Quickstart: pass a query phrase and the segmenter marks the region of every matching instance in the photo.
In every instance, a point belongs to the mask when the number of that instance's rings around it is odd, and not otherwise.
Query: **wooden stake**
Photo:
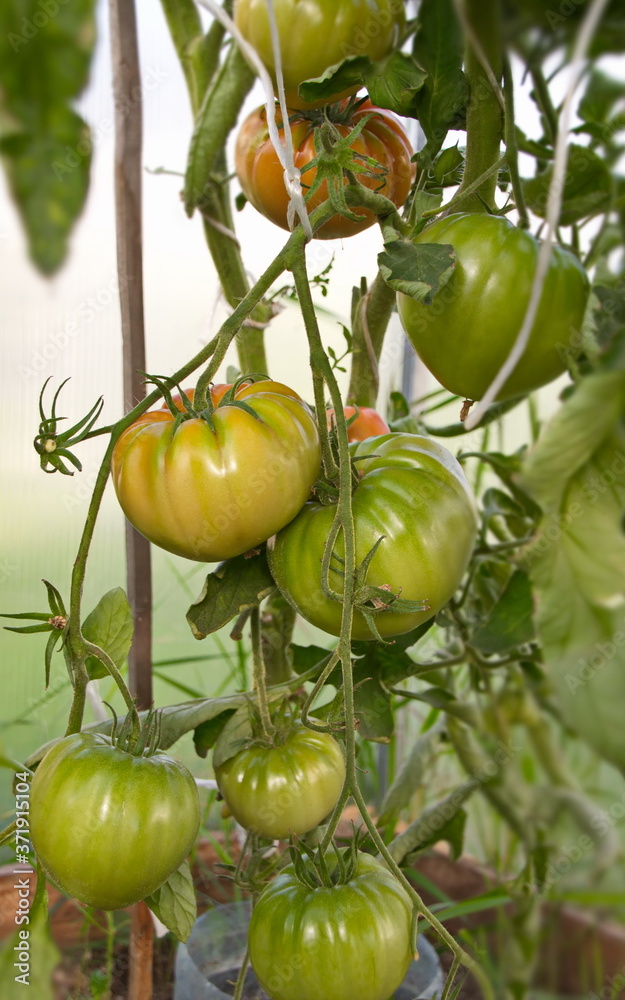
[[[141,371],[145,371],[145,357],[142,252],[142,97],[134,0],[110,0],[111,43],[115,108],[115,189],[119,288],[123,341],[124,404],[128,411],[146,394]],[[151,656],[151,567],[149,543],[128,524],[126,533],[127,589],[135,624],[133,644],[129,658],[129,684],[139,709],[149,707],[152,701]],[[142,902],[132,907],[129,995],[134,1000],[153,1000],[153,924],[148,906]]]

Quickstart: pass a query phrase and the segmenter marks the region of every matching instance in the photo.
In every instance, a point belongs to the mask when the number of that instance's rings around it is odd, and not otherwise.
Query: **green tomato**
[[[273,1000],[388,1000],[403,980],[412,961],[411,928],[412,905],[403,888],[384,864],[369,855],[359,854],[353,877],[347,883],[312,888],[299,881],[292,865],[287,866],[262,892],[253,911],[248,938],[250,960],[262,987]]]
[[[434,296],[429,306],[402,293],[398,294],[398,309],[403,326],[419,357],[441,384],[451,392],[469,400],[480,400],[494,379],[514,345],[525,316],[541,244],[529,233],[516,227],[504,217],[481,214],[460,214],[441,219],[424,230],[414,241],[419,244],[451,244],[456,252],[456,267],[448,283]],[[582,341],[581,330],[589,289],[587,274],[575,256],[559,247],[554,247],[537,315],[526,351],[497,397],[503,400],[527,393],[553,380],[566,370],[568,357],[579,352]]]
[[[272,747],[255,744],[241,751],[216,769],[216,778],[221,792],[232,814],[243,827],[270,839],[284,839],[292,833],[301,835],[316,827],[331,811],[339,798],[345,778],[345,766],[342,752],[338,744],[329,734],[315,732],[298,723],[290,731],[282,744]]]
[[[404,0],[273,0],[279,39],[287,103],[292,108],[312,107],[299,97],[298,88],[302,82],[322,76],[328,68],[351,56],[367,56],[375,61],[383,59],[399,41],[401,31],[405,23]],[[267,4],[266,0],[235,0],[235,23],[246,39],[256,50],[275,82],[275,66]],[[357,91],[357,86],[333,96],[332,102]],[[331,103],[325,100],[316,104]]]
[[[362,441],[353,452],[362,477],[352,497],[356,540],[356,564],[361,565],[376,544],[381,540],[368,568],[366,585],[389,588],[406,600],[427,602],[427,610],[408,613],[384,611],[375,615],[375,623],[383,638],[408,632],[436,614],[452,597],[467,567],[476,537],[477,519],[475,501],[460,465],[442,445],[420,435],[392,433]],[[295,519],[268,542],[269,567],[282,593],[305,619],[334,636],[340,634],[342,603],[324,596],[322,585],[322,558],[337,508],[309,501]],[[329,583],[334,592],[343,593],[340,559],[345,555],[341,536],[335,544]],[[361,612],[354,613],[353,639],[374,639]]]
[[[108,737],[96,734],[78,733],[66,737],[53,746],[38,767],[31,785],[31,832],[32,842],[40,862],[51,877],[65,892],[87,905],[106,910],[122,908],[137,902],[154,892],[183,863],[194,843],[201,819],[196,783],[187,768],[169,755],[159,752],[149,756],[136,757],[114,746]]]

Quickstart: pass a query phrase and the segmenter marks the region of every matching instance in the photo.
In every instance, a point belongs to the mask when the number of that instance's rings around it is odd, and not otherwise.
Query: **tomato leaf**
[[[436,158],[433,167],[433,172],[435,180],[441,187],[454,186],[461,182],[464,163],[464,157],[457,144],[443,150]]]
[[[41,272],[48,275],[57,271],[66,257],[68,236],[84,205],[88,187],[91,156],[91,140],[88,126],[70,105],[86,86],[95,38],[94,0],[80,0],[67,4],[57,4],[54,15],[46,14],[37,0],[8,0],[0,6],[0,154],[4,163],[10,190],[27,233],[31,258]]]
[[[463,783],[442,799],[428,807],[404,832],[397,836],[388,846],[389,851],[396,862],[401,865],[413,854],[435,844],[443,839],[450,844],[454,858],[460,856],[462,850],[466,813],[462,806],[478,786],[478,782],[472,779]]]
[[[416,117],[415,97],[424,85],[427,75],[418,65],[414,57],[407,53],[396,51],[386,61],[373,63],[364,73],[364,82],[374,106],[389,109],[397,114],[407,117]]]
[[[619,426],[625,408],[625,371],[589,376],[583,380],[546,429],[526,461],[522,482],[544,509],[536,538],[524,554],[524,565],[530,575],[537,601],[536,627],[543,649],[546,673],[558,697],[563,720],[603,756],[625,771],[625,737],[620,710],[625,694],[625,537],[622,526],[625,507],[625,436]]]
[[[312,645],[305,647],[295,644],[291,644],[291,650],[293,657],[293,669],[299,674],[305,673],[309,670],[318,665],[320,673],[332,654],[332,652],[321,647]]]
[[[585,92],[579,104],[577,112],[578,116],[585,122],[598,124],[601,128],[605,128],[605,123],[614,107],[621,99],[623,95],[623,86],[622,82],[609,77],[598,69],[592,69],[589,76]]]
[[[444,244],[416,244],[402,238],[386,243],[384,251],[377,258],[382,276],[388,285],[396,291],[405,293],[419,302],[430,304],[434,295],[445,286],[454,270],[456,260],[453,246]]]
[[[501,596],[487,618],[472,636],[471,644],[486,654],[502,653],[532,641],[535,636],[533,620],[533,604],[531,584],[528,575],[520,570],[513,574]]]
[[[186,941],[190,935],[197,917],[197,907],[192,877],[189,865],[186,860],[180,868],[169,877],[151,896],[147,897],[144,901],[160,921],[182,942]]]
[[[444,729],[444,723],[440,721],[418,737],[404,761],[393,783],[384,796],[380,809],[379,825],[383,826],[394,821],[402,810],[421,786],[425,775],[432,762],[435,753],[442,738]]]
[[[134,629],[132,612],[125,593],[122,588],[115,588],[105,594],[84,621],[82,628],[84,638],[106,651],[120,670],[126,662],[132,642]],[[109,673],[96,656],[88,656],[86,664],[90,679],[107,677]]]
[[[267,564],[265,553],[249,558],[241,556],[225,561],[216,570],[209,574],[199,597],[190,607],[186,616],[194,636],[199,640],[216,631],[243,612],[257,605],[276,587]]]
[[[252,738],[252,728],[250,716],[250,705],[245,705],[236,712],[227,721],[215,745],[213,756],[213,769],[217,770],[221,765],[234,756],[247,746]]]
[[[209,750],[213,748],[228,721],[237,709],[228,709],[212,719],[206,721],[202,723],[194,730],[193,739],[197,755],[202,758],[206,758]]]
[[[458,119],[466,104],[468,97],[468,82],[462,70],[464,41],[462,32],[455,13],[452,0],[423,0],[419,8],[418,29],[414,42],[413,53],[417,62],[427,73],[427,79],[415,99],[415,113],[427,137],[427,145],[420,155],[421,161],[431,160],[441,148],[449,128],[461,124]]]
[[[367,740],[388,744],[395,730],[393,713],[390,694],[382,684],[378,676],[368,678],[355,685],[354,696],[354,711],[360,737]]]
[[[592,312],[595,337],[604,353],[601,357],[601,366],[607,369],[623,370],[625,366],[625,287],[616,287],[594,286],[593,291],[593,298],[596,304]]]
[[[567,169],[559,225],[570,225],[584,218],[596,215],[608,209],[611,200],[612,180],[609,168],[603,159],[591,149],[573,143],[569,147]],[[553,174],[553,168],[551,164],[547,169],[533,178],[523,181],[523,189],[528,206],[536,214],[542,218],[546,217],[547,200]]]
[[[368,56],[352,56],[335,65],[328,68],[321,77],[301,83],[298,89],[298,93],[303,100],[311,103],[323,100],[330,100],[338,94],[364,82],[366,72],[371,70],[373,65]]]

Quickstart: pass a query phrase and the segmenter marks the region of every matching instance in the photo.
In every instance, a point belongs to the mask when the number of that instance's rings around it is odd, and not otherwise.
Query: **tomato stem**
[[[368,291],[360,296],[356,302],[352,322],[352,366],[347,401],[356,405],[375,408],[379,389],[379,374],[378,365],[385,335],[392,313],[396,298],[395,291],[390,288],[379,273]]]
[[[341,630],[338,645],[332,660],[340,660],[342,668],[346,756],[346,782],[340,799],[341,809],[351,792],[373,840],[380,853],[410,896],[418,913],[422,914],[464,967],[471,970],[479,982],[486,998],[493,998],[492,988],[485,975],[471,956],[466,953],[446,929],[428,909],[392,857],[370,815],[359,787],[357,778],[355,734],[356,726],[351,650],[351,640],[356,563],[355,530],[352,509],[351,467],[347,433],[347,426],[337,382],[321,341],[307,276],[304,248],[294,259],[292,270],[309,341],[312,370],[320,375],[328,386],[336,419],[336,436],[339,448],[339,481],[340,487],[337,512],[344,541],[344,585]],[[323,839],[323,847],[328,845],[341,814],[337,804],[329,827]],[[322,675],[329,673],[329,663]],[[314,690],[320,689],[319,681]]]
[[[503,136],[503,111],[498,83],[501,79],[503,70],[500,13],[500,0],[457,0],[457,7],[462,16],[467,37],[465,67],[470,89],[470,97],[467,109],[467,142],[464,175],[458,194],[463,194],[469,186],[499,160],[501,143]],[[480,212],[496,209],[495,198],[497,175],[495,171],[471,196],[463,201],[463,211]],[[483,62],[490,68],[490,75]]]
[[[519,226],[524,229],[530,229],[530,223],[519,171],[514,104],[514,87],[510,59],[506,56],[503,62],[505,109],[505,131],[506,157],[513,190],[515,205],[519,215]]]
[[[233,309],[249,292],[249,283],[239,245],[235,235],[228,181],[228,171],[223,147],[227,136],[236,123],[242,102],[253,85],[254,75],[235,44],[220,69],[219,61],[225,30],[216,19],[205,36],[195,4],[182,15],[180,6],[170,0],[161,0],[172,39],[186,79],[194,119],[197,123],[192,142],[190,157],[203,170],[202,199],[201,207],[206,241],[227,301]],[[237,338],[239,362],[243,371],[267,371],[263,327],[272,319],[273,309],[269,303],[258,303],[251,314],[259,326],[246,328]],[[189,166],[185,179],[189,183]]]
[[[289,650],[296,618],[296,614],[294,610],[282,596],[278,590],[269,597],[263,608],[261,619],[261,642],[268,685],[275,685],[289,680],[293,675],[292,663]]]
[[[131,745],[135,745],[140,735],[141,725],[135,702],[126,685],[122,676],[117,667],[107,652],[96,645],[83,639],[85,650],[88,654],[96,657],[102,664],[116,683],[123,697],[131,717],[132,729]]]
[[[272,723],[267,692],[265,666],[262,651],[260,623],[260,611],[258,605],[252,609],[250,617],[254,684],[257,695],[259,713],[262,732],[263,737],[270,741],[275,730]]]

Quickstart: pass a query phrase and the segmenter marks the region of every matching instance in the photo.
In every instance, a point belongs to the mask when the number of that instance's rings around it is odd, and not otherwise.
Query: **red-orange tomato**
[[[120,437],[112,455],[112,478],[120,505],[129,521],[151,542],[173,553],[198,561],[220,561],[253,549],[291,521],[308,498],[320,469],[320,450],[317,425],[306,403],[290,388],[269,380],[239,387],[234,401],[245,403],[247,408],[223,403],[214,409],[211,421],[195,416],[178,422],[167,408],[149,411],[138,418]],[[215,397],[224,387],[216,387]]]
[[[398,207],[403,205],[409,193],[414,175],[412,146],[399,121],[387,110],[374,108],[368,99],[353,114],[349,124],[335,125],[344,137],[366,116],[371,116],[352,146],[353,150],[374,159],[381,166],[373,169],[374,176],[361,173],[357,176],[361,183],[390,199]],[[287,213],[289,198],[284,184],[283,171],[269,136],[265,107],[251,113],[243,124],[237,139],[235,154],[236,171],[245,196],[258,211],[281,228],[288,230]],[[353,212],[362,218],[358,222],[336,214],[315,233],[316,238],[327,239],[347,237],[360,233],[374,224],[377,217],[370,211],[356,207]],[[293,143],[295,164],[301,171],[316,155],[313,130],[310,120],[295,113],[290,122]],[[310,212],[329,198],[325,180],[307,203]],[[314,167],[302,173],[304,192],[314,183],[316,171]],[[277,125],[282,126],[281,112],[276,107]],[[343,101],[340,106],[345,107],[348,101]]]
[[[348,427],[348,438],[349,442],[361,441],[371,437],[390,433],[390,428],[378,413],[373,408],[363,407],[346,406],[343,411],[347,420],[357,413],[356,419]],[[327,412],[328,427],[331,428],[334,422],[334,409],[330,408]]]

